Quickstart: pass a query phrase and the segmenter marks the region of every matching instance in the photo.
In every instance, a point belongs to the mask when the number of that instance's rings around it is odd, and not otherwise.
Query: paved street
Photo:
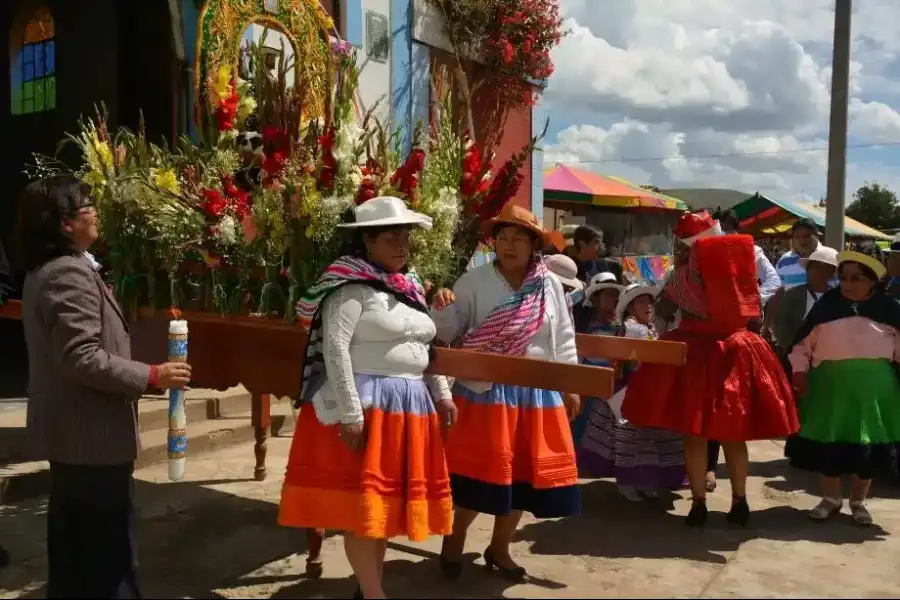
[[[750,489],[754,526],[741,530],[724,524],[730,490],[724,481],[710,501],[713,514],[705,532],[687,530],[682,522],[688,502],[678,499],[673,506],[631,505],[617,497],[610,481],[585,482],[585,516],[561,522],[525,522],[513,552],[534,577],[529,584],[513,586],[483,571],[476,556],[488,543],[490,520],[477,521],[468,546],[473,563],[462,580],[450,585],[436,578],[439,538],[417,545],[400,539],[391,542],[386,571],[388,594],[399,598],[752,597],[900,597],[900,570],[896,569],[900,540],[890,532],[900,531],[900,501],[879,496],[870,503],[879,525],[866,529],[854,526],[847,515],[824,526],[810,522],[803,511],[816,502],[809,492],[811,479],[785,470],[779,442],[759,442],[752,445],[753,473]],[[326,576],[320,581],[304,581],[303,535],[275,525],[281,475],[290,440],[278,437],[269,442],[270,479],[262,484],[251,480],[253,464],[252,444],[237,445],[213,455],[189,457],[187,482],[168,483],[165,464],[138,471],[138,493],[141,510],[141,574],[145,597],[241,598],[348,598],[355,586],[337,536],[326,542]],[[45,573],[43,539],[45,501],[35,500],[5,507],[0,511],[0,541],[11,550],[15,563],[0,575],[0,597],[41,597]]]

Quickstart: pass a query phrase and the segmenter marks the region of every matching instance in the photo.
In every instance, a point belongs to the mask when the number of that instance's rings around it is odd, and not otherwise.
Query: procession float
[[[354,206],[380,195],[392,195],[433,219],[433,228],[415,232],[410,260],[421,279],[433,289],[451,285],[467,267],[482,239],[479,224],[497,215],[522,184],[522,171],[542,133],[534,136],[502,163],[495,163],[489,140],[475,140],[470,102],[472,86],[462,67],[433,75],[429,120],[405,133],[376,117],[376,106],[363,111],[358,101],[359,68],[354,46],[339,38],[330,18],[316,0],[208,0],[200,13],[195,87],[197,136],[153,144],[142,130],[112,129],[101,106],[64,141],[76,146],[84,160],[74,173],[93,188],[100,221],[101,241],[95,252],[109,270],[111,286],[129,319],[135,358],[153,363],[190,358],[194,387],[222,390],[241,384],[251,393],[257,480],[266,478],[266,442],[271,423],[271,397],[297,397],[306,335],[295,319],[295,303],[339,254],[343,241],[337,224],[349,218]],[[551,389],[599,397],[611,396],[615,370],[440,348],[430,370],[449,376]],[[648,360],[682,365],[684,345],[579,335],[579,354],[619,360]],[[189,423],[183,422],[183,395],[173,391],[170,409],[170,476],[182,478]],[[492,51],[502,67],[510,47],[532,42],[524,13],[508,26],[513,33]],[[503,93],[526,103],[530,93],[521,72],[508,67]],[[71,169],[50,156],[36,156],[27,174],[39,178]],[[447,18],[465,22],[467,14],[452,14],[453,4],[433,0]],[[18,308],[13,303],[3,310],[14,319]],[[409,148],[397,140],[411,132]],[[273,35],[278,44],[265,43]]]

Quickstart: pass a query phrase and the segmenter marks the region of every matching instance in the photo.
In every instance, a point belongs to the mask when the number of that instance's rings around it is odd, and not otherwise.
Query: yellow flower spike
[[[219,100],[220,101],[231,95],[231,68],[227,65],[223,65],[218,70],[215,86],[215,90]]]
[[[180,194],[180,186],[174,170],[170,169],[162,169],[156,171],[154,174],[154,184],[159,188],[170,192],[174,194]]]

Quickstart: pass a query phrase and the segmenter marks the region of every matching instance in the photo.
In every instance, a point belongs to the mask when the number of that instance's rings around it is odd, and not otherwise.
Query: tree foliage
[[[867,182],[854,193],[852,201],[846,211],[846,215],[862,223],[879,230],[891,229],[900,227],[900,203],[894,191],[876,182]]]

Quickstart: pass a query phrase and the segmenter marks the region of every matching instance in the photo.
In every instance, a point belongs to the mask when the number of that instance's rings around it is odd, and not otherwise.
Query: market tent
[[[597,206],[627,208],[653,208],[667,210],[688,210],[687,204],[678,199],[643,188],[624,179],[600,175],[592,172],[576,169],[563,165],[559,165],[545,171],[543,179],[544,197],[544,205],[549,208],[555,208],[554,204],[579,203]]]
[[[792,223],[800,218],[810,218],[820,227],[825,227],[825,209],[808,203],[773,199],[758,193],[732,207],[740,222],[739,228],[743,232],[759,235],[775,235],[787,231]],[[847,236],[858,238],[869,238],[879,240],[891,240],[890,236],[877,230],[845,216],[845,232]]]

